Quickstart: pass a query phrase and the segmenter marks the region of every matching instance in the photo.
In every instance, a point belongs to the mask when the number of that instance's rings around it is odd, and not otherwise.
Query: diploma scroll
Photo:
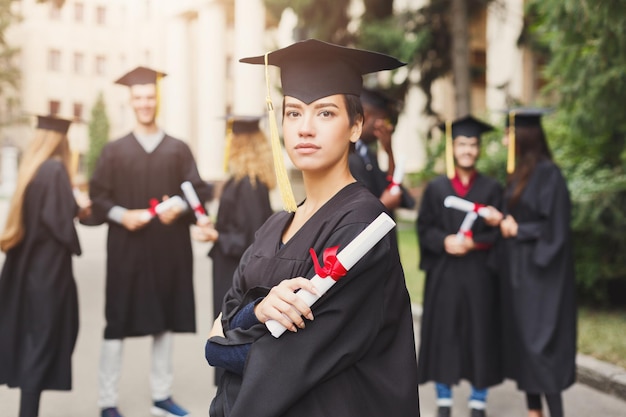
[[[143,217],[147,220],[160,214],[172,208],[178,207],[182,210],[186,209],[187,205],[183,199],[179,195],[174,195],[166,200],[159,203],[148,209],[143,213]]]
[[[358,235],[342,250],[336,256],[337,260],[346,272],[351,268],[389,232],[395,226],[395,222],[386,213],[382,213]],[[302,289],[295,293],[310,306],[314,303],[331,288],[340,277],[327,276],[323,277],[318,273],[311,280],[316,289],[319,294],[314,294]],[[269,320],[265,324],[272,335],[276,338],[280,337],[286,329],[283,325],[274,320]]]
[[[195,214],[197,219],[200,220],[207,217],[207,214],[199,199],[191,182],[190,181],[186,181],[181,184],[181,188],[186,198],[189,203]]]
[[[394,170],[391,184],[389,186],[391,195],[398,195],[401,191],[400,185],[401,185],[403,180],[404,174],[405,159],[404,155],[400,157],[399,161]]]
[[[448,208],[453,208],[461,211],[470,212],[476,212],[479,216],[484,217],[488,217],[490,213],[490,209],[482,205],[474,203],[464,199],[454,196],[447,196],[444,200],[444,206]]]
[[[474,223],[478,216],[478,214],[474,211],[469,211],[466,215],[456,235],[457,240],[461,242],[465,240],[466,236],[471,235],[471,229]]]

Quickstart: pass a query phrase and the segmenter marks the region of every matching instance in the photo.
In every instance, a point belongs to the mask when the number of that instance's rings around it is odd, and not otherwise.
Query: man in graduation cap
[[[314,417],[323,416],[396,417],[419,416],[419,405],[414,334],[410,302],[396,243],[391,231],[348,271],[342,271],[331,252],[343,248],[386,210],[380,201],[350,174],[348,159],[351,145],[358,140],[364,118],[360,98],[363,74],[396,68],[405,64],[392,57],[378,53],[344,47],[311,39],[296,43],[263,56],[244,58],[241,62],[280,66],[284,96],[283,135],[286,150],[294,166],[302,172],[306,199],[297,206],[282,193],[286,210],[273,214],[256,233],[255,241],[244,254],[224,301],[221,316],[214,324],[205,351],[208,363],[226,369],[210,408],[211,417]],[[299,288],[315,293],[311,279],[317,272],[337,282],[310,309],[293,291]],[[270,334],[265,323],[276,320],[289,330],[277,338]],[[325,272],[312,260],[311,251],[324,257]],[[275,124],[271,130],[273,146],[280,145]],[[284,170],[278,170],[279,179],[286,177]],[[272,125],[273,104],[268,103]]]
[[[350,169],[353,176],[367,187],[374,195],[378,197],[391,213],[397,207],[414,208],[415,202],[411,195],[400,185],[400,193],[393,193],[390,186],[396,165],[392,147],[392,136],[397,118],[397,111],[395,101],[378,90],[364,88],[360,96],[364,111],[365,117],[361,138],[355,143],[355,152],[350,154],[349,159]],[[375,146],[378,142],[387,155],[388,167],[386,172],[382,171],[379,166]]]
[[[162,416],[184,416],[189,414],[171,399],[173,332],[195,332],[195,311],[192,275],[193,263],[189,226],[195,222],[193,211],[179,207],[173,207],[156,215],[154,209],[155,204],[165,198],[181,194],[181,183],[190,180],[203,203],[211,197],[212,190],[200,177],[192,154],[187,144],[166,134],[156,123],[158,104],[158,82],[165,74],[143,67],[137,67],[115,82],[130,88],[130,105],[135,113],[136,125],[131,133],[106,145],[103,149],[90,182],[90,195],[93,202],[93,224],[108,223],[106,290],[106,324],[100,362],[98,403],[102,410],[102,417],[119,417],[117,386],[121,370],[123,338],[149,335],[153,337],[151,384],[153,403],[152,414]]]
[[[498,182],[479,173],[475,165],[480,153],[480,138],[483,133],[492,130],[491,126],[471,116],[467,116],[439,127],[445,132],[447,145],[447,174],[437,177],[428,184],[424,192],[416,224],[420,247],[420,266],[426,273],[418,366],[419,383],[436,382],[438,417],[451,416],[452,398],[452,386],[464,379],[471,383],[472,390],[469,402],[472,417],[481,417],[485,415],[487,388],[501,381],[498,321],[499,314],[496,276],[487,266],[488,253],[499,234],[498,228],[489,226],[480,216],[467,233],[459,235],[459,229],[467,213],[444,206],[444,199],[449,196],[456,196],[480,205],[500,208],[503,189]],[[491,210],[497,216],[498,210]]]

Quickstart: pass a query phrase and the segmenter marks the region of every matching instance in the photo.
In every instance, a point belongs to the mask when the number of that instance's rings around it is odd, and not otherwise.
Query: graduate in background
[[[393,176],[396,165],[392,147],[392,136],[397,118],[398,110],[394,101],[380,91],[364,88],[360,95],[365,117],[361,136],[355,145],[355,150],[349,154],[349,164],[351,172],[355,179],[363,183],[387,208],[391,215],[397,207],[412,209],[415,204],[413,197],[401,186],[401,192],[397,194],[392,193],[389,187]],[[379,166],[377,153],[374,147],[378,142],[387,155],[388,167],[386,172],[382,171]]]
[[[509,173],[503,206],[504,218],[500,224],[503,239],[498,248],[502,269],[504,349],[505,376],[516,381],[520,390],[526,392],[529,417],[542,417],[542,396],[546,399],[551,417],[563,417],[563,410],[561,392],[574,383],[576,376],[576,314],[574,265],[571,243],[571,202],[566,182],[558,166],[553,162],[541,121],[543,109],[516,109],[509,113],[506,120],[507,132],[503,140],[509,149],[507,169]]]
[[[79,319],[77,291],[72,269],[72,255],[81,255],[81,250],[74,222],[75,217],[88,215],[90,202],[86,200],[78,204],[74,196],[70,179],[70,156],[67,132],[71,121],[48,116],[38,116],[35,137],[30,143],[20,164],[17,185],[12,197],[5,227],[0,239],[0,249],[7,254],[0,278],[0,384],[21,388],[20,417],[37,417],[41,392],[45,390],[70,390],[72,386],[71,358],[78,333]]]
[[[273,214],[258,231],[254,242],[244,254],[224,301],[221,316],[215,322],[206,345],[206,356],[210,365],[226,368],[210,408],[210,416],[307,417],[327,415],[373,417],[387,416],[392,417],[419,416],[419,408],[413,323],[409,297],[394,235],[391,231],[311,308],[293,292],[299,288],[316,293],[309,279],[315,275],[316,268],[310,254],[310,248],[319,256],[336,246],[342,249],[386,209],[379,200],[351,175],[348,164],[350,146],[360,138],[363,114],[360,98],[363,74],[396,68],[405,64],[389,56],[373,52],[342,47],[311,39],[266,54],[269,65],[280,66],[284,100],[282,125],[286,150],[295,167],[302,171],[306,198],[297,208],[291,193],[282,159],[277,127],[273,124],[273,104],[269,103],[272,140],[279,183],[287,211]],[[264,324],[269,320],[276,320],[289,330],[279,338],[272,336]],[[240,60],[247,63],[264,64],[264,55]]]
[[[244,252],[253,241],[257,230],[273,212],[270,202],[269,191],[275,187],[276,182],[273,165],[271,145],[265,135],[259,128],[259,117],[231,116],[227,121],[227,140],[225,160],[230,177],[222,187],[215,228],[207,218],[198,221],[197,226],[192,228],[192,237],[197,240],[214,242],[209,254],[212,259],[213,305],[215,319],[221,311],[224,296],[232,284],[233,275]],[[216,385],[219,380],[221,368],[216,368]]]
[[[184,416],[189,414],[171,399],[173,332],[195,332],[195,311],[193,281],[193,260],[189,227],[196,221],[193,211],[174,207],[157,216],[149,216],[148,206],[161,199],[181,194],[181,183],[191,181],[202,203],[211,198],[212,190],[200,177],[192,154],[187,144],[164,133],[156,123],[158,104],[158,82],[165,74],[143,67],[137,67],[115,82],[130,88],[130,105],[135,113],[136,123],[133,132],[106,145],[103,149],[90,182],[90,193],[93,204],[93,219],[89,224],[108,223],[106,290],[106,324],[100,362],[99,379],[100,385],[98,402],[102,417],[119,417],[117,386],[121,370],[123,339],[127,337],[153,336],[151,384],[153,401],[152,414],[157,415]]]
[[[488,388],[502,381],[500,358],[499,318],[497,277],[487,264],[489,251],[499,234],[498,228],[487,225],[480,216],[474,223],[471,232],[462,236],[456,236],[467,213],[444,206],[444,199],[449,196],[457,196],[474,203],[493,207],[493,215],[498,217],[502,198],[502,187],[497,181],[478,172],[475,165],[480,153],[480,134],[493,130],[491,126],[471,116],[467,116],[440,126],[447,139],[447,173],[432,180],[425,189],[416,223],[420,249],[420,268],[426,272],[418,365],[419,383],[435,381],[437,393],[438,417],[451,416],[452,398],[452,387],[463,379],[469,381],[472,387],[469,403],[472,417],[484,417]]]

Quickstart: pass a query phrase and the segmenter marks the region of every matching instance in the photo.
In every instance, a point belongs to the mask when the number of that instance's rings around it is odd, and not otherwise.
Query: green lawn
[[[578,351],[604,361],[626,368],[626,309],[613,311],[599,310],[584,307],[579,309],[578,328]],[[414,222],[398,220],[398,233],[400,254],[404,269],[407,286],[413,303],[421,305],[423,298],[423,292],[424,272],[418,269],[419,259],[418,244],[416,236]]]

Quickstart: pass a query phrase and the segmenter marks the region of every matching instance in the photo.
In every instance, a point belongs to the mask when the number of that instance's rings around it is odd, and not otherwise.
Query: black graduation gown
[[[256,240],[246,252],[234,277],[233,287],[226,295],[223,312],[226,338],[211,338],[217,343],[237,345],[252,342],[242,377],[226,371],[210,410],[210,416],[301,417],[327,416],[390,417],[419,416],[419,407],[414,336],[410,302],[397,248],[391,232],[326,293],[313,307],[314,321],[307,321],[306,328],[295,333],[286,332],[276,340],[261,323],[245,331],[228,328],[228,322],[242,307],[265,294],[282,280],[299,276],[314,277],[314,267],[308,251],[312,247],[320,257],[324,249],[339,244],[339,251],[384,210],[379,201],[362,185],[355,183],[344,188],[327,203],[279,250],[281,234],[292,218],[292,214],[285,212],[276,213],[258,230]]]
[[[349,153],[349,165],[351,173],[355,179],[367,187],[376,197],[380,197],[390,183],[385,172],[380,169],[377,159],[377,155],[368,148],[366,157],[364,158],[356,151]],[[405,188],[401,186],[402,197],[400,207],[411,209],[415,206],[415,201]]]
[[[192,277],[193,263],[189,226],[195,221],[194,214],[190,211],[170,225],[164,225],[156,217],[145,227],[132,233],[116,222],[109,222],[107,249],[106,293],[106,325],[104,337],[110,339],[156,334],[164,331],[195,332],[195,309]],[[184,142],[166,135],[152,153],[146,153],[132,133],[124,137],[109,143],[104,147],[90,182],[90,194],[93,204],[93,223],[98,224],[108,221],[107,214],[113,206],[118,205],[128,209],[146,209],[153,198],[160,200],[165,195],[182,195],[181,184],[185,181],[191,181],[202,203],[211,197],[211,188],[200,177],[190,149]]]
[[[569,192],[565,181],[558,167],[552,161],[542,161],[537,165],[518,203],[509,213],[518,221],[518,234],[516,238],[500,240],[504,253],[498,258],[508,260],[504,263],[503,280],[504,330],[505,342],[504,359],[506,376],[516,381],[520,390],[531,393],[558,393],[573,384],[576,374],[576,313],[574,267],[572,252],[570,227],[571,211]],[[506,190],[505,209],[512,191],[512,186]]]
[[[72,383],[71,359],[78,332],[78,304],[77,291],[72,269],[72,254],[80,255],[81,250],[73,219],[78,211],[66,169],[60,160],[50,159],[42,164],[26,190],[23,207],[25,234],[22,242],[7,252],[0,280],[0,384],[6,384],[11,387],[18,387],[27,392],[37,392],[43,390],[70,390]]]
[[[430,381],[454,385],[464,378],[478,388],[486,388],[502,381],[500,358],[499,310],[497,277],[493,268],[487,267],[488,250],[475,250],[462,257],[453,256],[446,253],[444,247],[444,237],[457,232],[465,216],[464,212],[450,208],[445,208],[443,204],[445,198],[450,195],[457,195],[449,179],[445,176],[439,176],[429,183],[424,192],[416,223],[420,247],[420,268],[426,272],[426,276],[418,364],[418,379],[420,384]],[[498,182],[478,173],[475,181],[464,198],[475,203],[500,207],[502,199],[502,188]],[[478,243],[492,245],[499,233],[499,229],[487,226],[479,216],[472,228],[474,240]]]
[[[255,232],[267,219],[272,213],[268,189],[266,185],[257,180],[254,187],[247,176],[238,181],[233,178],[229,179],[224,185],[220,199],[216,223],[215,227],[219,233],[219,238],[214,244],[209,253],[213,263],[213,295],[214,317],[219,314],[224,296],[232,284],[232,277],[246,248],[254,241]]]

